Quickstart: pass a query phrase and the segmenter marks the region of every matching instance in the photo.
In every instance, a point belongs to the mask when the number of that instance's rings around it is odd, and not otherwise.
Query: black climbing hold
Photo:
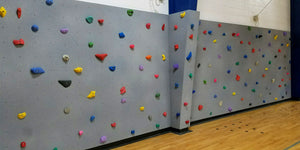
[[[58,81],[62,86],[66,88],[70,86],[72,82],[71,80],[58,80]]]
[[[198,63],[197,68],[199,68],[200,67],[200,63]]]

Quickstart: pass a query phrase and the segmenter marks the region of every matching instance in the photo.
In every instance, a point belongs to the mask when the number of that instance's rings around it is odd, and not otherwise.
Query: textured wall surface
[[[196,61],[194,87],[192,114],[191,120],[195,121],[210,117],[235,111],[270,103],[286,99],[291,97],[290,52],[290,33],[282,31],[251,27],[221,23],[206,21],[201,21],[199,28],[198,48]],[[237,82],[237,74],[241,78]]]

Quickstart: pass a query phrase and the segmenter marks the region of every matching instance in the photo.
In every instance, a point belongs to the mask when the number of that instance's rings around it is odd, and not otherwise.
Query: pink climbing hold
[[[288,75],[289,75],[289,73],[285,73]]]
[[[184,106],[188,106],[188,102],[184,102]]]
[[[214,83],[218,82],[217,81],[216,77],[214,80]]]
[[[236,36],[239,36],[240,34],[241,33],[236,33]]]
[[[159,74],[154,74],[154,76],[156,79],[159,78]]]
[[[163,115],[165,118],[167,116],[167,112],[164,112]]]
[[[99,18],[98,23],[102,25],[104,21],[104,19],[100,19]]]
[[[199,105],[198,108],[199,111],[203,109],[203,105]]]
[[[131,47],[129,48],[133,50],[135,46],[136,45],[132,44],[128,47]]]
[[[162,31],[166,30],[165,29],[165,24],[163,24],[162,27]]]
[[[126,89],[124,85],[120,90],[120,94],[122,95],[126,93]]]
[[[175,51],[176,50],[179,49],[179,45],[177,44],[175,45],[174,46]]]
[[[178,25],[174,25],[174,30],[177,30],[178,29]]]
[[[18,39],[20,40],[13,40],[13,44],[16,46],[20,45],[24,45],[25,43],[23,39]]]
[[[146,26],[147,29],[150,29],[151,25],[150,23],[147,23]]]
[[[236,75],[236,80],[239,81],[240,81],[240,76],[238,75]]]
[[[102,61],[109,55],[105,53],[103,54],[95,54],[95,58],[96,57]]]
[[[193,39],[193,34],[192,34],[188,37],[191,39]]]
[[[80,137],[83,133],[83,132],[81,129],[78,133]]]

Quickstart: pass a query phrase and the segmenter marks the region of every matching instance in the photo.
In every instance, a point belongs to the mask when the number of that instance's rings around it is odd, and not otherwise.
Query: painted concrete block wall
[[[191,120],[194,121],[257,106],[282,100],[287,99],[291,97],[291,86],[290,63],[291,59],[290,50],[290,33],[285,31],[252,27],[207,21],[201,21],[198,34],[199,38],[198,43],[195,72],[193,101],[192,114]]]

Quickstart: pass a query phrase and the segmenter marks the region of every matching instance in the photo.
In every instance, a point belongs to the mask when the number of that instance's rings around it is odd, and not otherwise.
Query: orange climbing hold
[[[262,77],[265,77],[267,75],[263,74]]]
[[[151,55],[147,55],[145,58],[150,61],[152,57]]]
[[[244,101],[244,98],[242,96],[241,101]]]

